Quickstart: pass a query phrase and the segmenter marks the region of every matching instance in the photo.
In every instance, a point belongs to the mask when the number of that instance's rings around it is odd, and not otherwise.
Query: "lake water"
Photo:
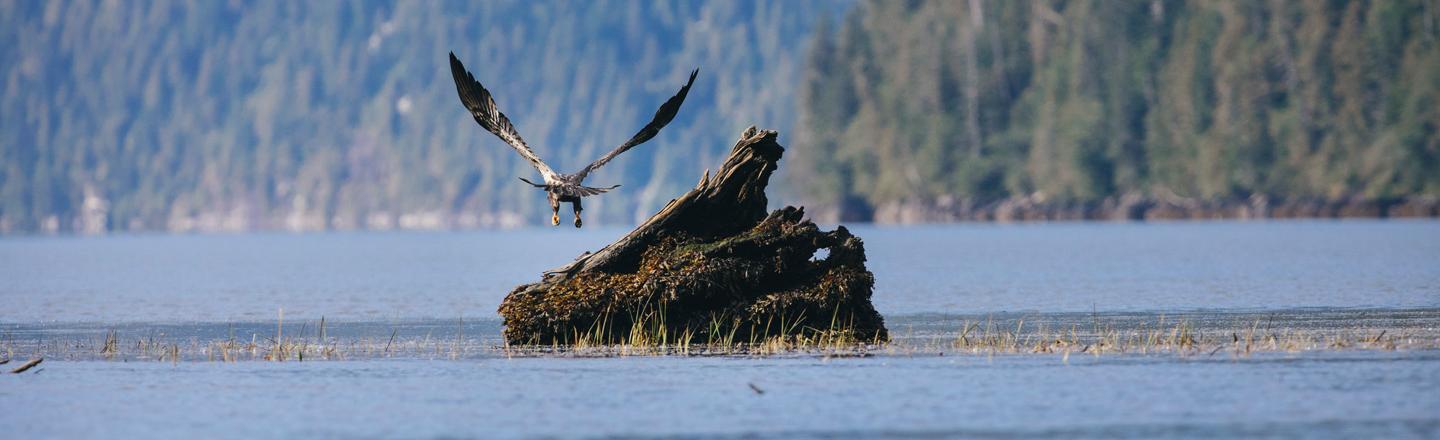
[[[1436,438],[1440,432],[1440,289],[1440,221],[1302,221],[1239,223],[1073,223],[851,228],[864,241],[877,282],[873,301],[897,336],[912,341],[953,339],[966,322],[997,321],[1001,326],[1066,328],[1102,321],[1129,328],[1159,319],[1185,319],[1224,334],[1250,326],[1326,335],[1374,330],[1420,342],[1419,349],[1283,352],[1238,356],[1221,353],[1084,355],[946,355],[948,349],[882,350],[862,359],[810,356],[730,357],[511,358],[496,349],[500,325],[494,310],[510,289],[622,235],[626,230],[566,228],[442,233],[266,234],[189,236],[25,237],[0,239],[0,356],[47,355],[37,372],[0,375],[0,431],[22,438],[203,437],[386,437],[429,438],[695,436],[717,438],[1150,438],[1165,437]],[[190,351],[178,362],[148,362],[139,347],[147,337],[195,347],[214,340],[271,336],[283,308],[286,334],[315,338],[318,318],[325,316],[330,336],[386,346],[382,356],[353,351],[345,361],[208,363]],[[119,333],[124,355],[106,360],[94,349],[111,329]]]
[[[928,313],[1147,311],[1211,309],[1400,308],[1440,306],[1440,221],[1320,221],[1245,223],[1080,223],[934,226],[899,228],[852,227],[865,241],[870,268],[877,278],[873,303],[886,316]],[[288,317],[375,321],[417,319],[493,318],[500,301],[515,285],[538,280],[542,271],[563,265],[584,251],[595,250],[623,235],[627,230],[558,228],[446,233],[370,233],[8,238],[0,241],[0,297],[7,306],[0,316],[2,322],[211,322],[273,320],[282,307]]]

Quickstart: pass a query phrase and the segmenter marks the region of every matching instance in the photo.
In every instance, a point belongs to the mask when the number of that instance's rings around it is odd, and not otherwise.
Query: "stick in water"
[[[11,373],[16,374],[22,373],[39,364],[43,361],[43,358],[37,358],[29,361],[17,368],[11,371]]]

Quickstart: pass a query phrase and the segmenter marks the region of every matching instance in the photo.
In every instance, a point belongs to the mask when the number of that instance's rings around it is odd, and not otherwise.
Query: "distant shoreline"
[[[1208,220],[1440,218],[1440,197],[1422,196],[1378,199],[1360,198],[1325,199],[1321,198],[1272,198],[1257,196],[1246,199],[1204,200],[1177,197],[1165,198],[1130,195],[1106,198],[1098,201],[1050,201],[1033,194],[979,203],[972,199],[892,202],[873,208],[857,200],[842,209],[821,204],[803,204],[810,218],[821,223],[865,223],[889,225],[989,222],[1000,223],[1062,221],[1143,221]],[[98,235],[112,233],[206,233],[289,232],[498,230],[545,226],[538,223],[530,225],[517,213],[482,214],[424,211],[408,213],[373,213],[361,221],[326,221],[324,216],[313,213],[300,215],[281,213],[258,218],[225,214],[205,214],[181,219],[156,228],[112,227],[95,229],[107,221],[76,217],[53,222],[52,229],[19,229],[0,221],[0,236],[45,236]],[[596,226],[618,226],[622,224],[602,221]]]
[[[814,210],[812,216],[823,221],[847,223],[868,222],[879,224],[907,224],[975,222],[1096,221],[1233,220],[1258,219],[1425,218],[1440,218],[1440,197],[1420,197],[1373,199],[1359,197],[1336,199],[1312,198],[1275,198],[1256,196],[1245,199],[1207,200],[1174,197],[1166,198],[1127,195],[1094,201],[1049,201],[1040,196],[1020,196],[985,202],[970,200],[939,200],[919,202],[896,202],[884,204],[872,209],[865,206]]]

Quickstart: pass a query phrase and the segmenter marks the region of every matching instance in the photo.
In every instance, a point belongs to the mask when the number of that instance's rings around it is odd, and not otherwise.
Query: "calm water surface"
[[[14,438],[350,438],[472,438],[633,436],[637,434],[726,438],[1146,438],[1206,437],[1325,438],[1433,438],[1440,430],[1440,360],[1434,353],[1326,354],[1267,356],[1241,362],[1075,356],[1066,364],[1054,357],[901,357],[827,360],[799,358],[745,359],[710,358],[528,359],[242,363],[71,362],[22,378],[0,376],[0,421]]]
[[[18,438],[265,438],[474,438],[670,436],[724,438],[1235,438],[1440,438],[1440,351],[1328,351],[1234,356],[1120,355],[913,355],[891,352],[867,358],[770,357],[508,358],[485,348],[496,343],[500,326],[493,310],[512,287],[620,236],[623,229],[558,229],[449,233],[281,234],[0,239],[0,344],[11,350],[75,345],[74,356],[51,357],[32,374],[0,374],[0,431]],[[952,337],[961,319],[1051,323],[1060,328],[1101,316],[1109,322],[1140,322],[1158,315],[1184,316],[1206,325],[1257,322],[1294,329],[1396,328],[1434,338],[1440,322],[1440,222],[1360,221],[1351,222],[981,225],[852,229],[865,240],[876,283],[874,302],[894,331],[921,339]],[[114,328],[126,344],[153,336],[202,343],[236,333],[268,335],[283,307],[289,333],[325,315],[333,337],[382,341],[397,332],[402,340],[463,339],[473,348],[457,357],[428,352],[303,363],[98,360],[92,345]]]
[[[853,231],[866,241],[869,266],[877,278],[873,303],[886,316],[922,313],[1140,311],[1212,309],[1369,308],[1440,307],[1440,222],[1373,221],[1317,222],[1121,224],[1085,223],[1018,225],[968,225],[901,228],[856,227]],[[32,238],[0,239],[0,300],[6,304],[0,322],[212,322],[274,319],[281,308],[291,317],[373,321],[428,318],[493,317],[500,300],[516,285],[537,280],[542,271],[563,265],[585,250],[595,250],[624,234],[625,230],[557,228],[446,233],[284,234]]]

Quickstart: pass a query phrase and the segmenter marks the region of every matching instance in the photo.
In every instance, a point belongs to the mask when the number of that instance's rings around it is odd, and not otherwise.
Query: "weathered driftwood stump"
[[[519,286],[506,297],[499,309],[505,324],[504,335],[511,344],[627,343],[661,338],[682,343],[758,341],[777,336],[817,337],[867,342],[887,338],[882,318],[870,303],[874,276],[866,269],[863,242],[842,226],[826,233],[804,218],[803,208],[787,207],[767,214],[765,188],[785,149],[776,142],[777,132],[747,129],[714,177],[707,172],[696,187],[675,200],[623,238],[594,253],[586,253],[572,263],[546,273],[540,282]]]

